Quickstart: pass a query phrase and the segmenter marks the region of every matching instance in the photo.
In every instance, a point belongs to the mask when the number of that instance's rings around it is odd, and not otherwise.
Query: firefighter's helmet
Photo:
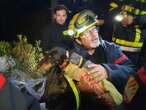
[[[96,19],[97,19],[97,15],[93,12],[89,10],[84,10],[74,15],[70,22],[67,30],[63,32],[64,34],[65,35],[66,35],[72,38],[73,39],[78,38],[80,34],[89,28],[96,25],[97,24]]]

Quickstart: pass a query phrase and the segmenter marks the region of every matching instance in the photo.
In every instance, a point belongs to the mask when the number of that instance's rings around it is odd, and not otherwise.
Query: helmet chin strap
[[[100,45],[104,44],[102,42],[102,38],[100,34],[99,37],[99,45]]]
[[[74,40],[80,45],[82,45],[82,44],[79,40],[78,38]]]

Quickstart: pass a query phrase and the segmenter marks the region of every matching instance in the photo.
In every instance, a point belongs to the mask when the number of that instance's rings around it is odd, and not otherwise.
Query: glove
[[[81,77],[81,75],[86,74],[86,72],[82,69],[80,69],[77,65],[73,64],[70,62],[66,68],[64,70],[64,74],[68,75],[71,79],[78,81],[80,81]]]
[[[139,88],[139,84],[138,83],[134,77],[135,76],[130,75],[128,79],[128,81],[124,89],[124,100],[126,103],[130,103],[136,94]]]
[[[116,105],[120,105],[121,104],[123,100],[122,96],[117,90],[113,84],[109,81],[105,79],[97,83],[97,81],[90,75],[92,74],[82,74],[81,77],[79,84],[78,82],[78,87],[80,91],[87,92],[93,94],[95,94],[97,98],[97,99],[101,100],[104,104],[108,106],[112,109],[113,107],[114,109]]]
[[[111,108],[113,108],[117,105],[120,105],[121,104],[123,100],[121,95],[114,86],[111,82],[105,79],[100,81],[97,81],[95,77],[91,75],[93,75],[94,74],[90,74],[86,71],[87,70],[83,68],[79,68],[77,65],[70,63],[65,69],[64,71],[66,75],[67,75],[72,79],[78,81],[78,84],[77,85],[80,91],[91,93],[96,95],[99,100],[100,100]]]
[[[91,61],[87,61],[84,65],[83,67],[87,70],[89,74],[93,74],[92,75],[96,80],[97,82],[103,80],[103,79],[107,79],[108,78],[108,74],[106,69],[101,65],[92,63]]]

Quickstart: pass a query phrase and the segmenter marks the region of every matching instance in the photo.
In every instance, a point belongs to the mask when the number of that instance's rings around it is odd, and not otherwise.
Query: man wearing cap
[[[83,56],[86,60],[89,60],[94,63],[88,65],[88,70],[90,74],[98,74],[99,78],[99,79],[104,80],[102,79],[107,79],[111,81],[122,94],[123,90],[123,89],[127,81],[129,74],[134,72],[134,67],[131,62],[122,52],[119,48],[119,47],[112,43],[102,40],[98,33],[98,27],[95,26],[98,25],[99,21],[98,21],[96,16],[92,11],[88,10],[84,10],[79,13],[75,14],[71,20],[69,26],[68,25],[68,30],[64,31],[64,35],[65,34],[71,37],[75,42],[75,47],[73,51],[74,51]],[[87,109],[88,106],[83,106]],[[89,105],[89,104],[90,103],[86,104]]]

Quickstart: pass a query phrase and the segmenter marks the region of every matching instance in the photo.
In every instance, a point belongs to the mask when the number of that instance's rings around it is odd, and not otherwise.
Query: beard
[[[91,44],[90,45],[91,48],[97,48],[100,44],[99,38],[98,38],[94,40],[93,40]]]

